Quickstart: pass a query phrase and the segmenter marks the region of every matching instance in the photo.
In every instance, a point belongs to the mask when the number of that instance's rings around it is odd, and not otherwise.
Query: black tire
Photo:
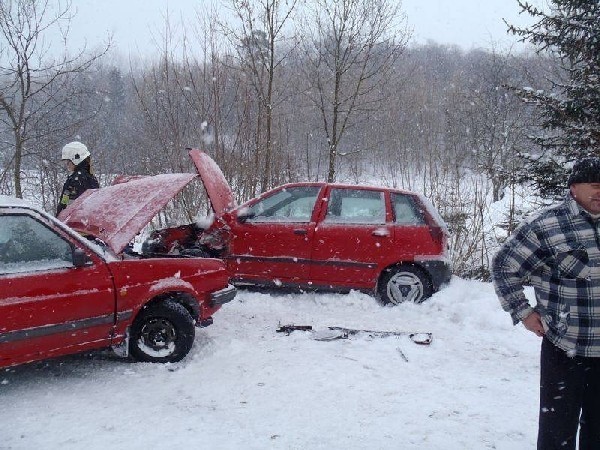
[[[142,310],[134,322],[131,328],[129,344],[129,352],[137,361],[158,363],[175,362],[179,361],[187,355],[193,344],[195,336],[194,320],[186,308],[173,300],[167,300],[149,306]]]
[[[381,277],[378,287],[378,294],[383,304],[397,305],[404,302],[421,303],[433,295],[433,287],[429,276],[422,270],[416,266],[408,265],[399,265],[385,270]]]

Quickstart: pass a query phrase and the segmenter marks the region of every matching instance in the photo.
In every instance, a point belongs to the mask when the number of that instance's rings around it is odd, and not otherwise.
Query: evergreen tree
[[[548,53],[559,61],[564,76],[554,76],[549,90],[526,88],[514,89],[526,102],[538,106],[541,117],[541,126],[544,132],[532,139],[544,150],[542,158],[533,158],[530,173],[544,195],[557,194],[564,190],[566,175],[565,164],[583,156],[600,155],[600,0],[549,0],[547,10],[537,8],[525,1],[517,0],[522,10],[538,20],[534,25],[526,28],[509,27],[509,31],[537,47],[539,53]]]

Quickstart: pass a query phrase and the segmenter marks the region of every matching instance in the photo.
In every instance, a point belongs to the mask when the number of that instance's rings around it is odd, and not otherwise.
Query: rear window
[[[427,210],[431,216],[437,224],[439,226],[447,231],[447,226],[444,220],[429,199],[422,195],[418,195],[419,200]]]
[[[397,193],[392,193],[391,198],[394,216],[394,222],[398,224],[415,225],[422,225],[426,223],[423,211],[420,208],[415,198],[409,195]]]

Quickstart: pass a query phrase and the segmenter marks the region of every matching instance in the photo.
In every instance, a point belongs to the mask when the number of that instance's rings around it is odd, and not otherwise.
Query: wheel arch
[[[180,291],[174,291],[170,292],[164,292],[154,297],[144,304],[137,313],[136,318],[144,309],[165,301],[170,300],[180,304],[189,312],[194,321],[198,321],[200,317],[200,306],[197,299],[191,293]]]

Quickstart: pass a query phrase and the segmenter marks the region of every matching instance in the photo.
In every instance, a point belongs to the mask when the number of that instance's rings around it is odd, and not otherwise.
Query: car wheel
[[[382,276],[379,286],[379,296],[384,304],[398,305],[405,302],[420,303],[433,295],[433,287],[430,279],[424,271],[414,266],[406,265],[401,265],[387,269]]]
[[[193,318],[185,307],[171,299],[152,305],[141,311],[132,326],[130,334],[129,347],[130,354],[139,361],[161,363],[179,361],[187,355],[193,344],[195,336],[195,331]]]

